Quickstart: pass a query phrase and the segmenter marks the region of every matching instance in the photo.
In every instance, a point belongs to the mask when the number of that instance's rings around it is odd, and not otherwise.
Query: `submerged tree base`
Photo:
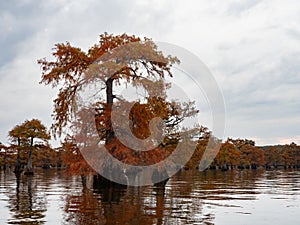
[[[162,186],[164,187],[168,181],[169,180],[169,176],[166,170],[165,169],[161,171],[160,171],[156,169],[153,173],[152,176],[152,180],[154,184],[154,186],[160,187]],[[160,182],[155,182],[159,180],[160,180]]]
[[[35,175],[34,174],[34,172],[32,171],[26,171],[25,170],[24,175],[31,176]]]
[[[97,174],[93,176],[93,189],[99,189],[115,187],[118,188],[116,187],[120,188],[128,186],[126,185],[120,184],[110,180],[106,178],[99,174]]]
[[[24,171],[21,169],[17,169],[15,168],[13,172],[13,173],[18,174],[20,174]]]

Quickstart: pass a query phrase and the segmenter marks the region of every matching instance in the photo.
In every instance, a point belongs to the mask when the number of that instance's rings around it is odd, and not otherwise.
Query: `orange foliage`
[[[72,138],[66,138],[62,145],[61,149],[63,150],[63,156],[62,156],[64,163],[68,170],[71,174],[82,175],[86,175],[92,172],[93,172],[93,170],[83,157],[77,145]]]
[[[55,61],[49,61],[42,59],[38,61],[42,70],[42,83],[55,87],[60,84],[60,89],[57,97],[54,101],[54,123],[52,127],[53,133],[60,135],[63,129],[71,123],[72,135],[77,142],[77,147],[88,146],[91,139],[96,138],[104,142],[107,149],[117,159],[132,165],[148,165],[158,162],[167,157],[171,150],[170,146],[179,141],[181,129],[180,125],[184,118],[193,116],[198,113],[193,102],[180,103],[167,101],[166,89],[170,86],[164,81],[165,76],[172,76],[171,69],[172,65],[180,61],[175,57],[165,56],[158,50],[156,45],[148,38],[143,39],[125,34],[115,35],[105,33],[100,36],[100,41],[85,53],[79,48],[72,47],[69,43],[56,45],[53,54]],[[120,127],[113,127],[111,116],[113,109],[117,108],[127,110],[129,102],[122,101],[114,92],[114,86],[129,83],[136,87],[140,87],[147,91],[148,95],[143,99],[138,100],[133,106],[128,114],[119,113],[114,119],[117,124],[121,124],[129,120],[129,130]],[[88,84],[102,85],[96,90],[105,92],[106,98],[100,97],[93,103],[89,104],[86,108],[82,108],[77,111],[76,107],[77,93]],[[72,171],[84,172],[88,171],[83,158],[74,153],[74,146],[64,146],[71,155],[67,163]],[[136,151],[126,146],[119,141],[120,135],[127,139],[132,133],[136,139],[145,141],[139,142],[138,150],[152,149],[148,151]],[[158,116],[165,122],[164,130],[161,123],[148,123]],[[162,136],[163,133],[165,136],[161,145],[153,148],[156,139]],[[73,113],[77,113],[77,119],[72,120]],[[120,130],[118,137],[114,134]],[[151,131],[155,130],[154,135]]]
[[[237,166],[239,163],[241,155],[240,151],[237,150],[233,144],[228,141],[224,143],[223,143],[217,156],[215,160],[215,162],[217,165],[224,166],[222,165],[231,166]]]

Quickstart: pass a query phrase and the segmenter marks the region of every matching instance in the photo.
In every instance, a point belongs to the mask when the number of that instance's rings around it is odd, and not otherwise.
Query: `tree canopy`
[[[9,136],[12,143],[19,144],[28,145],[33,146],[34,142],[34,139],[38,139],[42,141],[46,141],[50,139],[50,136],[46,128],[39,119],[33,119],[31,120],[27,120],[21,124],[20,125],[16,125],[13,129],[9,131]]]
[[[38,61],[41,66],[42,72],[41,83],[55,87],[59,87],[58,97],[54,101],[54,122],[52,128],[52,133],[60,136],[65,127],[71,127],[76,140],[83,140],[84,133],[90,132],[87,125],[95,123],[97,135],[100,140],[104,141],[111,154],[117,159],[132,165],[146,165],[156,163],[167,157],[173,151],[165,147],[180,142],[181,133],[187,132],[182,126],[182,122],[185,118],[195,116],[198,112],[193,102],[180,102],[167,99],[167,91],[170,85],[165,79],[167,76],[172,77],[171,67],[180,61],[175,57],[164,55],[152,40],[147,38],[142,39],[133,35],[114,35],[105,33],[99,36],[101,40],[85,52],[69,43],[56,44],[53,54],[55,61],[49,61],[45,58]],[[141,97],[135,102],[124,101],[123,97],[116,87],[129,84],[147,91],[146,95]],[[79,94],[88,87],[94,90],[93,96],[95,100],[80,108],[78,104]],[[154,147],[158,137],[164,135],[159,146]],[[135,152],[136,148],[151,150]],[[123,124],[117,127],[113,124]]]
[[[27,172],[32,173],[32,154],[33,148],[36,148],[35,144],[39,144],[34,142],[37,140],[41,142],[47,142],[50,138],[50,136],[46,128],[39,119],[32,119],[32,120],[28,120],[24,121],[21,125],[16,125],[13,129],[9,131],[9,136],[11,141],[15,147],[15,148],[18,152],[18,160],[19,158],[19,152],[21,149],[26,150],[28,151]],[[17,165],[18,168],[21,165]],[[21,162],[16,162],[19,163]]]

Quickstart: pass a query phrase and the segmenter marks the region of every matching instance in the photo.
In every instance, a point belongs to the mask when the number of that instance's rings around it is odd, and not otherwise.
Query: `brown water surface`
[[[63,170],[37,170],[33,177],[20,176],[19,182],[13,173],[0,171],[0,224],[82,224],[86,225],[93,224],[131,224],[135,225],[162,224],[202,224],[231,225],[280,225],[284,224],[291,225],[300,225],[300,170],[274,170],[270,171],[260,170],[226,171],[208,171],[204,172],[192,171],[183,171],[170,179],[165,187],[132,187],[97,190],[83,189],[80,177],[72,176],[67,176]]]

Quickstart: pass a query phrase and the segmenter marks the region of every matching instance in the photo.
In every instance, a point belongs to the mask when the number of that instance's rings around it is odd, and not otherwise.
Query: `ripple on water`
[[[64,171],[50,170],[45,171],[39,170],[31,179],[23,175],[18,184],[13,173],[4,174],[2,170],[0,174],[0,207],[1,211],[0,224],[120,224],[214,224],[218,225],[263,224],[300,224],[300,171],[269,171],[259,170],[229,171],[225,172],[215,171],[198,172],[194,171],[184,171],[173,176],[164,188],[159,188],[150,186],[135,188],[92,190],[82,188],[80,177],[66,175]]]

